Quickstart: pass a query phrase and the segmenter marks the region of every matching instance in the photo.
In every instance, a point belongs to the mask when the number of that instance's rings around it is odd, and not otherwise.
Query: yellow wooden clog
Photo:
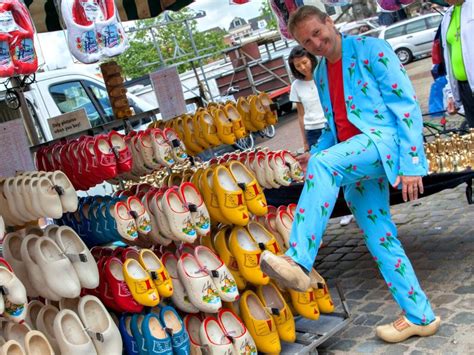
[[[246,98],[244,97],[240,97],[237,101],[237,109],[239,113],[241,116],[244,126],[248,132],[249,131],[254,132],[259,130],[252,124],[252,122],[250,118],[251,113],[250,112],[250,105]]]
[[[247,282],[240,272],[238,264],[235,258],[232,254],[230,250],[228,245],[231,229],[228,225],[219,230],[216,234],[213,239],[213,244],[216,250],[220,257],[226,265],[234,278],[236,282],[237,286],[239,290],[244,290],[247,285]]]
[[[215,168],[213,175],[213,190],[217,196],[217,199],[220,210],[225,219],[236,225],[244,226],[248,224],[249,220],[249,213],[243,192],[229,170],[224,166],[220,165]]]
[[[280,353],[281,349],[281,345],[279,336],[275,322],[271,315],[266,310],[264,306],[256,294],[252,291],[248,290],[241,296],[240,307],[241,317],[255,342],[259,352],[268,353]]]
[[[267,124],[265,120],[265,109],[260,100],[258,96],[253,95],[249,97],[250,111],[250,121],[252,122],[253,126],[257,128],[258,130],[262,130]]]
[[[203,171],[200,177],[200,181],[198,185],[202,188],[200,190],[205,204],[207,208],[211,218],[211,222],[217,222],[226,224],[230,224],[227,220],[223,215],[219,207],[217,196],[214,192],[213,187],[213,182],[214,168],[211,166]]]
[[[207,111],[203,111],[199,116],[199,124],[200,124],[204,139],[212,146],[218,146],[223,143],[220,139],[217,134],[217,128],[215,124],[213,116]]]
[[[193,130],[195,133],[195,139],[198,144],[205,149],[209,148],[211,145],[204,137],[203,128],[204,128],[200,123],[200,117],[203,113],[205,111],[201,110],[200,111],[196,111],[192,118],[192,122]]]
[[[229,249],[236,260],[241,274],[247,281],[256,285],[263,285],[268,284],[270,280],[268,276],[263,273],[260,267],[260,259],[262,251],[254,240],[245,228],[238,226],[234,226],[231,232],[229,242]]]
[[[261,223],[255,221],[251,221],[247,226],[247,230],[252,237],[257,243],[261,249],[263,248],[277,255],[281,255],[283,253],[281,245],[279,244],[274,235],[267,230]]]
[[[310,319],[315,320],[319,319],[320,314],[316,297],[315,292],[313,288],[309,288],[307,291],[303,292],[296,291],[292,289],[288,289],[291,299],[292,304],[295,309],[297,313],[306,318]]]
[[[165,297],[170,297],[173,293],[173,286],[172,281],[166,269],[160,259],[151,250],[147,249],[141,249],[139,256],[140,263],[143,267],[150,275],[160,296]]]
[[[216,250],[213,243],[213,239],[210,231],[209,233],[203,236],[202,235],[199,242],[201,246],[202,245],[207,247],[213,251],[216,252]]]
[[[214,119],[217,129],[217,135],[223,143],[231,145],[235,143],[236,139],[233,129],[233,124],[225,114],[225,112],[221,109],[216,109],[213,114]]]
[[[123,266],[123,270],[125,281],[130,290],[135,301],[145,306],[154,307],[160,302],[160,297],[154,283],[148,274],[137,260],[133,259],[127,259]]]
[[[234,133],[237,139],[243,138],[247,135],[245,127],[241,116],[239,112],[233,103],[229,103],[224,106],[224,111],[226,115],[230,120],[232,122],[233,128]]]
[[[277,123],[278,122],[278,118],[276,112],[277,111],[272,110],[273,101],[272,100],[269,95],[265,92],[262,92],[258,95],[263,106],[265,111],[265,120],[268,125],[272,125]]]
[[[323,277],[314,269],[312,269],[310,274],[311,284],[315,292],[315,295],[319,310],[322,313],[330,313],[334,312],[334,304],[332,299],[327,285]]]
[[[184,139],[183,141],[186,147],[192,151],[196,152],[198,153],[203,151],[204,149],[197,141],[196,137],[197,133],[194,131],[193,120],[192,116],[186,114],[182,116]]]
[[[241,162],[235,160],[228,163],[228,168],[234,178],[239,186],[244,192],[245,201],[249,211],[258,216],[262,216],[268,213],[268,211],[266,199],[262,189],[258,183],[255,177]]]
[[[286,342],[293,343],[296,339],[295,321],[290,309],[279,290],[273,283],[269,283],[269,284],[257,287],[257,294],[263,304],[272,315],[275,322],[280,339]]]

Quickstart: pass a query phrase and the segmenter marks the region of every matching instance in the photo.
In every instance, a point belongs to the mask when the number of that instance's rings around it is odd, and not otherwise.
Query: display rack
[[[341,286],[339,280],[335,280],[334,285],[341,302],[342,312],[336,312],[329,314],[321,314],[319,320],[310,320],[299,316],[295,317],[296,333],[296,341],[293,343],[288,343],[282,342],[282,347],[281,354],[296,354],[300,355],[309,354],[318,354],[317,347],[322,344],[335,334],[345,328],[350,322],[351,315]],[[334,295],[334,291],[330,293]]]

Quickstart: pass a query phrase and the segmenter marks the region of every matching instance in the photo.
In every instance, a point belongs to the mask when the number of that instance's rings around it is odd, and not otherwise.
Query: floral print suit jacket
[[[386,41],[370,37],[350,36],[342,36],[342,64],[344,87],[344,91],[348,120],[353,124],[364,134],[370,138],[369,144],[375,144],[379,152],[381,160],[373,164],[382,164],[389,180],[393,185],[398,175],[419,176],[427,175],[427,163],[423,147],[423,123],[421,111],[413,88],[405,69],[392,49]],[[325,116],[328,122],[317,144],[310,152],[314,153],[326,149],[338,142],[329,91],[326,59],[322,58],[315,71],[314,78],[317,86]]]

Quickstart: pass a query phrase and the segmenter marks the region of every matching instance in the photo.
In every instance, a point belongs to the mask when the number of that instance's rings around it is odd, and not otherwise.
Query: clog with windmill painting
[[[231,228],[230,226],[224,226],[218,231],[214,237],[214,242],[215,248],[218,254],[225,264],[233,276],[237,286],[239,290],[244,290],[247,285],[247,281],[242,275],[239,270],[239,267],[235,257],[232,254],[229,248],[229,240],[230,236]]]
[[[185,253],[180,256],[178,263],[178,272],[180,280],[182,281],[190,301],[202,312],[215,313],[221,308],[222,302],[214,282],[208,273],[204,272],[196,259],[192,254]]]

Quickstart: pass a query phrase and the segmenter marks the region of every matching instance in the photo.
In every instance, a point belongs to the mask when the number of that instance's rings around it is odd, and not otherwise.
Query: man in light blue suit
[[[389,183],[402,189],[404,201],[416,199],[423,190],[422,178],[427,172],[427,163],[423,148],[423,125],[421,111],[406,71],[387,42],[369,37],[342,36],[337,31],[331,18],[314,6],[302,6],[290,18],[288,29],[296,40],[311,53],[323,58],[313,74],[328,123],[317,145],[299,161],[306,167],[306,178],[296,211],[290,238],[290,247],[284,256],[276,256],[267,251],[263,252],[261,260],[262,271],[278,281],[283,286],[303,291],[310,287],[318,287],[316,280],[311,277],[313,265],[325,228],[342,186],[346,201],[358,223],[367,246],[392,295],[403,311],[403,315],[392,323],[377,327],[376,332],[379,337],[388,342],[400,342],[411,336],[428,336],[436,333],[440,323],[418,281],[412,266],[397,236],[397,229],[390,216],[389,193]]]

